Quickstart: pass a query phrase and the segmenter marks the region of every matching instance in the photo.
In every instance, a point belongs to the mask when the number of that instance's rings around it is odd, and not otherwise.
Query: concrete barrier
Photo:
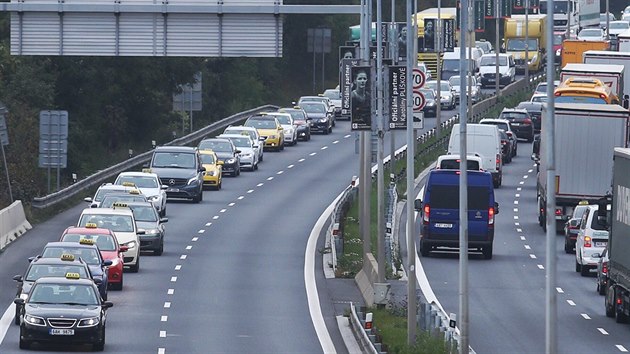
[[[14,202],[8,207],[0,211],[0,250],[4,249],[7,245],[19,237],[32,227],[30,223],[26,219],[22,202],[19,200]]]

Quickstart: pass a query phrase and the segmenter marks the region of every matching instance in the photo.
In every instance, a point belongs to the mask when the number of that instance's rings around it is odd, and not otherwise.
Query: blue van
[[[414,205],[415,209],[421,213],[422,223],[419,248],[422,257],[428,257],[431,251],[439,247],[459,248],[459,185],[460,171],[456,170],[439,169],[430,171],[424,190],[423,199],[416,199]],[[495,215],[499,213],[498,204],[495,200],[492,176],[489,172],[468,170],[467,174],[468,184],[468,232],[469,248],[482,252],[485,259],[492,259],[495,219]]]

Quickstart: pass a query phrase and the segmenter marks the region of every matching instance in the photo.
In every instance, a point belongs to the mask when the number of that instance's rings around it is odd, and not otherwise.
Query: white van
[[[459,169],[461,160],[459,154],[448,154],[444,155],[440,155],[437,160],[435,169]],[[475,154],[467,154],[467,170],[484,171],[483,166],[483,160],[479,155]]]
[[[459,71],[460,59],[459,47],[456,47],[454,52],[447,52],[443,54],[441,69],[442,73],[441,80],[448,80],[452,76],[456,75],[460,75]],[[472,68],[471,72],[478,73],[479,69],[480,59],[482,55],[482,51],[478,48],[472,48],[470,57],[466,49],[466,57],[469,61]]]
[[[497,126],[484,124],[467,124],[467,153],[479,155],[483,161],[483,168],[492,174],[494,187],[499,187],[502,183],[502,156],[500,136]],[[460,124],[453,125],[448,146],[448,154],[460,154]]]

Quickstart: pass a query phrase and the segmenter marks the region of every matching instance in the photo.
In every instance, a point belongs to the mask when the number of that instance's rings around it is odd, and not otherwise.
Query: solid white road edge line
[[[9,328],[13,322],[15,311],[15,304],[11,303],[0,319],[0,343],[1,345],[3,341]]]

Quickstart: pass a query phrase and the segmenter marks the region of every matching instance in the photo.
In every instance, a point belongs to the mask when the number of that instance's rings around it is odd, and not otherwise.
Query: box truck
[[[597,50],[602,51],[609,50],[610,46],[610,41],[593,41],[571,40],[564,40],[562,48],[562,55],[561,68],[570,63],[583,63],[583,53],[589,50]]]
[[[558,103],[555,107],[555,127],[554,132],[555,154],[555,183],[551,186],[547,186],[547,172],[548,168],[546,154],[549,142],[542,138],[540,142],[539,155],[537,159],[539,169],[537,185],[538,203],[538,220],[541,227],[546,228],[547,189],[551,189],[555,193],[556,203],[554,210],[556,231],[563,231],[565,222],[570,218],[576,205],[583,199],[593,203],[610,191],[610,182],[612,178],[612,161],[610,157],[614,147],[627,147],[629,111],[618,105],[585,104],[571,103]],[[543,110],[543,122],[545,120],[547,112]]]
[[[525,27],[526,15],[513,15],[512,17],[506,18],[504,24],[505,48],[505,52],[514,56],[517,72],[524,72],[525,65],[529,65],[529,71],[538,71],[542,70],[545,60],[546,36],[545,28],[546,28],[547,15],[528,15],[528,33],[526,37]],[[526,56],[526,43],[528,48],[527,57]]]
[[[553,26],[554,30],[567,30],[567,27],[570,26],[572,36],[576,35],[581,28],[592,26],[599,26],[599,21],[600,5],[599,1],[589,0],[553,0],[554,9],[549,9],[548,0],[540,0],[539,5],[539,12],[542,14],[553,14]]]
[[[607,65],[623,65],[625,69],[623,77],[623,96],[618,96],[623,100],[628,95],[630,95],[630,52],[619,52],[603,51],[589,50],[583,53],[583,61],[585,64],[598,65],[602,64]]]

